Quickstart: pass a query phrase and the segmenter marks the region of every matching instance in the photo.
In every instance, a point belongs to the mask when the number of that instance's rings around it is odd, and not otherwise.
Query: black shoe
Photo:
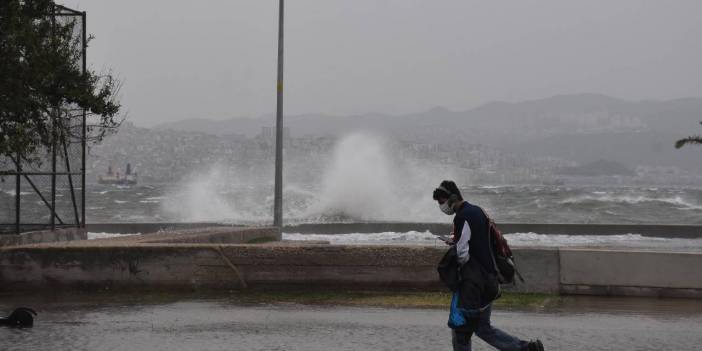
[[[12,327],[25,328],[31,328],[33,325],[34,316],[38,315],[33,309],[24,307],[19,307],[13,311],[11,315],[5,318],[0,318],[0,325]]]
[[[544,348],[542,342],[538,339],[535,341],[530,341],[527,346],[527,350],[530,351],[544,351]]]

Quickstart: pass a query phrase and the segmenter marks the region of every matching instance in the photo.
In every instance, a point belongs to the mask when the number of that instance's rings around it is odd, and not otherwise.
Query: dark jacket
[[[459,263],[461,264],[461,275],[462,279],[459,289],[462,308],[469,310],[476,310],[486,306],[499,296],[499,284],[497,280],[495,267],[489,242],[488,219],[480,207],[464,202],[458,210],[454,218],[454,235]]]

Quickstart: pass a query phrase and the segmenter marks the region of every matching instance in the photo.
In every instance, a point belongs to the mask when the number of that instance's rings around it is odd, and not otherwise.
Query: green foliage
[[[702,144],[702,135],[694,135],[696,136],[692,136],[685,138],[676,141],[675,146],[678,149],[682,147],[687,144]],[[702,122],[699,123],[702,124]]]
[[[82,40],[80,22],[68,20],[64,17],[53,16],[55,4],[49,0],[1,0],[0,5],[0,93],[0,156],[19,158],[25,163],[38,162],[41,152],[49,149],[53,142],[82,134],[82,128],[75,128],[76,117],[82,119],[82,110],[86,108],[91,120],[89,139],[95,141],[101,140],[106,133],[117,128],[121,121],[118,115],[121,106],[115,97],[119,89],[119,82],[110,75],[99,75],[89,70],[82,72]]]

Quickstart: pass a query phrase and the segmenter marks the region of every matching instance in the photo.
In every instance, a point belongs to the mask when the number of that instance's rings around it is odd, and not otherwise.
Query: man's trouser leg
[[[471,335],[474,333],[468,332],[463,332],[452,330],[452,345],[454,351],[471,351]]]
[[[491,306],[488,306],[480,315],[477,328],[475,335],[483,340],[490,345],[502,351],[515,351],[526,350],[528,342],[519,339],[491,326],[490,320],[491,312]],[[469,348],[465,350],[470,350],[470,346]]]

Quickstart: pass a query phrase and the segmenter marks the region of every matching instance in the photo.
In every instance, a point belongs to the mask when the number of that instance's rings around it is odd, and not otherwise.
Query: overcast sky
[[[286,5],[285,114],[318,113],[341,115],[375,112],[395,114],[422,111],[438,105],[459,111],[494,100],[517,101],[570,93],[595,92],[630,99],[702,97],[702,1],[568,0],[480,1],[458,0],[287,0]],[[277,0],[147,0],[66,0],[63,5],[88,12],[88,32],[96,36],[89,49],[89,64],[98,71],[109,69],[123,79],[122,102],[131,122],[144,126],[188,118],[222,119],[273,113],[275,109],[277,34]]]

